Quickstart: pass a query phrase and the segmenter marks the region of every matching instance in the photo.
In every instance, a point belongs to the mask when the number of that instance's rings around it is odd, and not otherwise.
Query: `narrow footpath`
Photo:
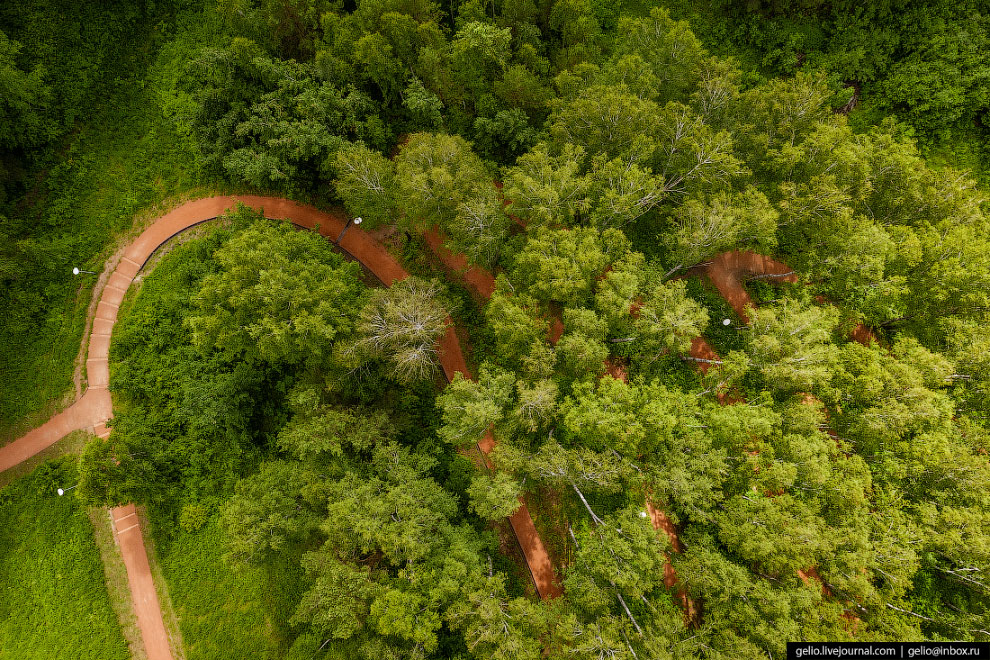
[[[88,386],[85,392],[73,405],[18,439],[0,449],[0,471],[7,470],[48,447],[73,430],[89,429],[104,439],[111,432],[105,423],[112,417],[108,357],[111,335],[120,305],[131,282],[157,248],[181,231],[219,216],[240,203],[262,211],[269,219],[286,220],[334,240],[346,226],[346,217],[285,199],[259,196],[215,196],[185,203],[155,221],[125,250],[102,291],[93,292],[99,297],[90,335],[86,362]],[[115,535],[122,552],[141,633],[151,660],[168,660],[172,658],[138,518],[133,504],[113,509]],[[740,318],[748,320],[747,308],[754,304],[742,283],[742,277],[760,277],[779,282],[797,282],[797,275],[783,263],[750,251],[734,251],[721,254],[691,271],[708,276]],[[524,502],[510,520],[541,598],[552,598],[562,594],[561,584]],[[386,287],[410,276],[394,257],[373,237],[356,227],[350,227],[338,246],[374,274]],[[447,268],[456,271],[481,299],[488,299],[494,291],[494,277],[486,271],[468,265],[464,257],[443,248],[443,238],[435,229],[426,233],[425,239]],[[440,343],[440,363],[448,382],[459,372],[472,378],[451,321]],[[675,552],[682,551],[676,530],[662,511],[647,503],[654,527],[667,533]],[[692,341],[691,357],[700,360],[699,368],[706,371],[719,357],[701,336]],[[485,460],[495,444],[490,432],[477,444]],[[857,326],[852,335],[855,340],[866,343],[874,339],[868,328]],[[665,583],[674,588],[677,580],[670,562],[665,567]],[[694,608],[684,595],[679,594],[690,617]]]
[[[129,587],[133,600],[134,609],[147,653],[148,660],[171,660],[170,644],[162,616],[161,606],[158,600],[136,508],[134,503],[111,509],[114,537],[119,547],[127,573]]]
[[[157,248],[182,231],[219,216],[241,204],[260,210],[270,219],[286,220],[298,226],[314,230],[331,240],[336,239],[346,226],[346,218],[286,199],[245,195],[209,197],[185,203],[158,219],[125,249],[102,291],[94,292],[99,298],[90,335],[86,363],[88,385],[85,393],[75,403],[40,426],[0,449],[0,471],[6,470],[47,448],[72,431],[86,429],[105,439],[111,433],[106,423],[112,416],[112,400],[108,390],[109,378],[108,351],[118,309],[131,282]],[[143,532],[132,505],[113,509],[115,534],[123,555],[139,627],[149,658],[153,660],[172,660],[171,653],[143,539]],[[560,595],[560,583],[528,510],[524,504],[509,521],[522,549],[538,592],[543,599]],[[379,242],[358,227],[350,227],[338,246],[364,266],[387,287],[410,276]],[[451,321],[441,343],[440,362],[448,382],[458,372],[471,377]],[[486,455],[493,445],[487,437],[478,447]],[[449,260],[457,255],[443,254]]]
[[[777,283],[797,283],[797,274],[785,264],[764,255],[748,251],[732,251],[720,254],[705,264],[691,269],[689,273],[707,276],[744,323],[749,323],[748,310],[756,307],[744,285],[744,278],[756,278]],[[690,357],[696,360],[696,367],[704,373],[720,361],[720,357],[702,336],[698,336],[692,341]],[[676,529],[664,512],[647,500],[647,507],[655,529],[664,531],[670,540],[674,551],[679,553],[683,551]],[[850,333],[850,340],[866,345],[877,340],[870,328],[860,323]],[[833,595],[818,575],[815,565],[797,572],[799,577],[806,583],[813,580],[818,582],[825,596]],[[686,618],[693,621],[700,611],[681,588],[676,592],[684,609]],[[664,582],[670,588],[677,584],[676,574],[669,560],[664,566]],[[729,395],[719,394],[718,399],[721,405],[730,405],[741,401]],[[854,629],[858,619],[848,610],[843,616],[851,621]],[[811,404],[816,400],[807,394],[804,402]],[[834,431],[828,433],[834,437]]]

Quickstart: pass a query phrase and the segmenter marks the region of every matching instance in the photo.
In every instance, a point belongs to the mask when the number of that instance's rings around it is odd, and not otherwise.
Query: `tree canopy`
[[[712,3],[709,18],[676,2],[668,9],[583,0],[501,2],[224,0],[210,7],[223,27],[170,75],[167,115],[197,154],[193,166],[210,185],[278,194],[326,208],[339,203],[411,276],[384,288],[322,237],[239,210],[166,256],[123,306],[110,353],[116,413],[110,438],[91,442],[81,456],[79,493],[88,503],[142,501],[189,522],[188,503],[216,509],[230,565],[292,565],[300,585],[285,619],[293,658],[782,658],[788,639],[988,639],[990,548],[990,388],[990,230],[982,186],[950,157],[930,158],[951,134],[985,134],[987,20],[981,7],[799,2]],[[5,8],[0,24],[0,156],[52,143],[72,122],[51,109],[66,102],[26,30],[8,30]],[[0,278],[17,332],[27,332],[46,298],[25,282],[24,267],[48,268],[60,243],[38,242],[20,215],[0,228]],[[530,515],[563,587],[564,596],[540,602],[506,518]],[[465,372],[445,384],[438,357],[460,341]],[[736,59],[724,55],[750,32],[755,42]],[[871,104],[858,113],[848,103],[851,90]],[[772,257],[794,273],[761,268]],[[1,219],[19,208],[0,200]]]

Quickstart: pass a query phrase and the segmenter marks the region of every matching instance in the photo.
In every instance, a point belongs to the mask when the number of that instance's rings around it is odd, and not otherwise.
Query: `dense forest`
[[[344,210],[385,243],[413,276],[386,288],[327,240],[244,207],[198,230],[158,259],[121,308],[110,354],[115,413],[110,438],[92,440],[79,457],[79,496],[86,504],[146,503],[161,538],[220,543],[225,568],[287,576],[276,625],[289,658],[778,658],[796,640],[990,640],[990,231],[985,200],[990,24],[982,3],[712,2],[704,8],[635,1],[223,0],[165,6],[151,1],[66,9],[52,33],[44,22],[63,2],[39,0],[0,8],[0,303],[6,308],[0,364],[6,374],[53,369],[52,399],[70,384],[72,356],[50,347],[78,344],[89,290],[65,277],[73,264],[100,265],[141,208],[203,190],[257,191]],[[73,216],[104,198],[79,182],[101,168],[92,127],[130,115],[114,154],[135,139],[140,163],[122,155],[106,181],[139,173],[108,216]],[[745,282],[754,304],[737,314],[704,273],[717,256],[733,249],[771,255],[793,271]],[[563,597],[540,600],[504,520],[526,502],[561,579]],[[488,299],[441,265],[423,237],[428,231],[496,279]],[[443,381],[436,345],[453,323],[478,377]],[[4,432],[42,406],[27,375],[3,392]],[[474,448],[490,430],[496,442],[488,470]],[[698,336],[712,348],[708,358],[696,357]],[[654,528],[657,510],[673,532]]]

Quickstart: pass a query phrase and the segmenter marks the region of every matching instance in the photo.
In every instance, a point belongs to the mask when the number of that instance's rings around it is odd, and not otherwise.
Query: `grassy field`
[[[140,46],[110,71],[105,99],[97,96],[63,147],[35,175],[36,184],[15,207],[11,220],[21,234],[44,246],[44,258],[25,277],[11,303],[9,320],[0,327],[0,371],[6,375],[0,384],[0,445],[50,417],[70,388],[73,370],[96,275],[71,276],[72,267],[101,272],[105,259],[115,251],[115,242],[137,231],[141,217],[153,218],[171,202],[219,189],[199,174],[191,140],[183,130],[180,116],[186,98],[177,86],[182,66],[199,47],[220,38],[215,12],[188,10],[167,23],[139,28],[147,32]]]
[[[0,490],[0,660],[50,660],[54,658],[74,658],[80,660],[110,660],[130,658],[128,649],[109,599],[99,552],[94,541],[93,529],[84,507],[70,493],[60,498],[55,491],[58,486],[71,486],[77,480],[73,461],[50,462]]]
[[[181,630],[187,660],[226,660],[230,658],[249,658],[260,660],[284,658],[295,637],[288,623],[301,594],[303,578],[297,557],[292,552],[281,555],[280,563],[271,567],[241,567],[228,565],[223,558],[224,537],[215,512],[200,530],[191,532],[174,525],[169,514],[153,510],[149,512],[154,534],[158,558]]]

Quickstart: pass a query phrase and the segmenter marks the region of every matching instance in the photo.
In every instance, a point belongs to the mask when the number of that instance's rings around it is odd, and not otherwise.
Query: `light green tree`
[[[439,431],[441,437],[456,446],[466,446],[478,442],[489,428],[501,420],[512,395],[513,375],[507,372],[483,369],[477,381],[469,380],[458,373],[437,399],[437,403],[442,415],[442,424]]]
[[[441,298],[441,289],[438,282],[411,277],[394,284],[391,288],[375,290],[356,321],[357,339],[342,351],[346,359],[378,358],[385,360],[396,378],[408,382],[423,378],[434,372],[438,365],[438,341],[448,327],[449,317]]]
[[[701,262],[726,250],[748,247],[764,250],[772,249],[776,243],[777,213],[765,196],[751,185],[740,193],[721,192],[709,197],[689,198],[674,210],[672,231],[664,237],[670,250],[672,265],[667,275]]]
[[[602,155],[609,159],[641,160],[650,156],[656,146],[652,137],[660,120],[658,106],[651,101],[636,96],[623,87],[601,86],[593,86],[583,89],[578,97],[566,103],[553,115],[550,132],[554,144],[562,149],[565,144],[575,144],[591,157]]]
[[[507,595],[503,576],[499,574],[485,580],[447,611],[446,616],[452,627],[463,632],[466,644],[473,657],[500,660],[538,660],[543,654],[543,644],[540,639],[545,626],[544,605],[521,597],[512,598]]]
[[[206,276],[194,301],[194,313],[186,320],[193,333],[193,343],[203,350],[217,349],[225,354],[274,363],[318,365],[329,359],[334,345],[352,335],[356,315],[364,296],[357,265],[343,260],[324,239],[314,233],[294,231],[289,225],[260,220],[235,236],[215,253],[220,271]],[[243,210],[238,212],[242,216],[251,212]]]
[[[548,338],[548,322],[542,318],[539,304],[533,296],[522,292],[513,292],[512,287],[505,275],[499,275],[496,281],[496,289],[485,309],[486,320],[494,336],[497,349],[498,364],[513,365],[521,364],[527,354],[531,353],[534,346],[545,344]]]
[[[688,353],[693,339],[703,334],[708,322],[708,311],[687,295],[686,283],[682,280],[675,280],[665,283],[659,282],[650,288],[642,304],[638,309],[634,325],[636,336],[636,348],[651,360],[655,360],[667,352]]]
[[[746,338],[746,349],[751,361],[773,388],[787,391],[802,390],[807,391],[828,382],[834,360],[834,347],[831,343],[831,337],[838,322],[838,311],[833,307],[803,304],[791,299],[784,299],[780,304],[764,306],[751,311],[751,318]]]
[[[591,228],[578,228],[571,230],[552,230],[540,227],[529,239],[521,252],[517,255],[512,273],[515,280],[525,283],[526,290],[539,300],[560,302],[571,305],[581,302],[592,294],[594,283],[610,264],[623,256],[628,249],[628,239],[618,230],[610,229],[601,234]]]
[[[704,49],[685,21],[674,21],[664,8],[652,8],[649,17],[637,19],[622,18],[617,32],[625,37],[617,41],[614,57],[620,57],[627,54],[636,54],[649,64],[652,74],[658,82],[654,98],[662,102],[675,100],[682,101],[698,87],[703,77],[705,61]]]
[[[504,195],[510,203],[508,211],[531,225],[555,227],[559,225],[573,226],[582,213],[588,209],[587,195],[588,181],[581,173],[584,152],[581,148],[569,143],[563,144],[558,155],[542,142],[525,154],[519,157],[514,167],[508,170],[505,176]]]
[[[396,193],[395,170],[393,163],[380,154],[360,144],[351,144],[338,151],[335,168],[338,176],[335,186],[349,213],[353,216],[360,216],[372,228],[395,221],[396,213]]]
[[[520,499],[521,489],[519,482],[505,472],[496,472],[490,475],[480,475],[473,478],[467,491],[470,499],[470,508],[483,519],[493,521],[511,516],[522,504]]]
[[[480,159],[472,152],[469,144],[462,137],[440,134],[418,133],[410,136],[396,158],[396,178],[399,194],[408,224],[416,228],[427,228],[435,224],[445,229],[455,222],[462,204],[471,199],[483,189],[492,187],[492,180]]]

